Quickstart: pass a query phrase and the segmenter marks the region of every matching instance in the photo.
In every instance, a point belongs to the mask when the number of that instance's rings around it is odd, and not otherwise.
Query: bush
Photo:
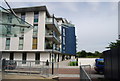
[[[78,61],[72,61],[71,63],[70,61],[68,65],[71,66],[78,66]]]

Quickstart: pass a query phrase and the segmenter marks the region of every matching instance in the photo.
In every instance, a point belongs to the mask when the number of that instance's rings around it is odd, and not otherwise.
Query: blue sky
[[[73,23],[74,24],[75,24],[77,40],[78,45],[77,46],[77,51],[84,50],[93,52],[95,51],[99,51],[101,52],[105,50],[105,46],[106,48],[108,46],[110,42],[115,41],[118,37],[118,11],[117,2],[101,2],[98,0],[97,1],[99,2],[84,2],[86,1],[78,2],[43,2],[24,2],[14,2],[10,3],[10,4],[12,8],[17,7],[24,7],[35,6],[46,5],[51,15],[54,14],[55,14],[56,17],[62,17],[67,19]],[[1,5],[5,6],[4,4]]]

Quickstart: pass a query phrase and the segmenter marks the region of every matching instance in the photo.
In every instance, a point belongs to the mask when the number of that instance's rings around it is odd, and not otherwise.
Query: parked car
[[[102,73],[103,75],[104,71],[104,59],[96,59],[95,62],[95,67],[94,68],[98,73]]]
[[[4,69],[12,70],[15,69],[17,64],[16,61],[10,60],[6,60],[4,65]]]

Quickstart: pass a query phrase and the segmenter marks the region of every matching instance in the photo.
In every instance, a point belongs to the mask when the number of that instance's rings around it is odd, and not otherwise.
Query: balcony
[[[56,35],[56,33],[49,30],[50,31],[46,31],[45,38],[56,43],[56,44],[60,44],[60,40],[59,36]]]
[[[47,50],[51,50],[60,51],[60,45],[54,44],[56,43],[52,44],[52,41],[46,41],[45,44],[45,49]]]
[[[58,35],[60,35],[60,30],[57,22],[55,18],[53,21],[53,18],[46,18],[46,26],[50,29],[52,29],[57,32]]]

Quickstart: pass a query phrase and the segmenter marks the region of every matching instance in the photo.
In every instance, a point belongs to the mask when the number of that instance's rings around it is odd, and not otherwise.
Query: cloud
[[[89,6],[90,5],[92,11],[98,11],[99,5],[100,7],[100,2],[87,2]],[[98,0],[98,1],[99,1],[100,0]]]
[[[118,2],[120,0],[6,0],[9,2]]]

